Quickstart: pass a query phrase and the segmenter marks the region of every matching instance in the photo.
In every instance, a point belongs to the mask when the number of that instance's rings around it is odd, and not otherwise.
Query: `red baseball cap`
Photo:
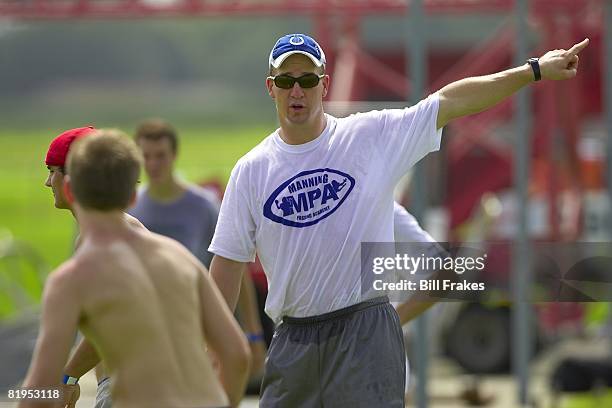
[[[45,164],[48,166],[54,166],[65,167],[66,160],[71,144],[77,139],[92,133],[92,132],[96,130],[93,126],[82,127],[68,130],[62,133],[53,140],[50,145],[46,155]]]

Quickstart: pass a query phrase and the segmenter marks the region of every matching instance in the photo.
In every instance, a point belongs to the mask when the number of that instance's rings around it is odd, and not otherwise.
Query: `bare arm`
[[[43,299],[40,331],[28,373],[23,384],[24,388],[31,388],[35,389],[60,386],[64,367],[75,337],[80,312],[80,308],[74,283],[69,275],[73,267],[65,264],[50,275],[46,284]],[[50,406],[54,405],[52,401],[47,405],[23,401],[19,404],[19,408]]]
[[[483,111],[507,98],[526,85],[534,81],[534,75],[530,65],[525,65],[490,75],[468,78],[454,82],[444,87],[438,92],[440,100],[437,122],[437,128],[441,128],[453,119]],[[588,45],[589,40],[585,39],[580,43],[576,44],[569,50],[556,50],[547,52],[539,60],[542,79],[561,80],[572,78],[576,75],[579,58],[577,54]]]
[[[246,263],[234,261],[217,255],[215,255],[212,260],[210,269],[211,275],[231,311],[235,310],[239,295],[242,276],[246,268]]]
[[[412,320],[420,315],[436,303],[435,301],[429,300],[424,300],[417,299],[417,296],[415,295],[397,307],[397,312],[400,319],[400,323],[402,326],[406,324]]]
[[[240,316],[245,332],[250,333],[262,333],[263,330],[259,316],[258,307],[256,296],[256,290],[253,282],[248,272],[243,274],[241,282],[241,288],[237,304],[239,316]]]
[[[218,289],[204,268],[197,262],[198,267],[202,270],[200,281],[201,312],[205,337],[210,348],[220,362],[220,379],[232,407],[237,406],[243,396],[248,378],[250,363],[250,353],[249,346],[243,333]]]
[[[255,287],[249,272],[245,272],[242,277],[241,287],[237,305],[239,315],[244,331],[250,335],[262,335],[261,339],[249,340],[252,357],[251,375],[257,374],[263,369],[266,351],[266,344],[263,338],[263,330],[259,313]]]
[[[86,338],[82,338],[69,360],[64,369],[64,374],[74,377],[79,378],[92,369],[101,361],[99,356],[93,346]]]

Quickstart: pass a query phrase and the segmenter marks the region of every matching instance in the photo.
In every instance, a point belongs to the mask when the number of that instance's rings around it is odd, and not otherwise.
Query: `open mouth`
[[[304,109],[305,108],[304,105],[297,103],[295,103],[290,105],[290,108],[293,110],[299,111]]]

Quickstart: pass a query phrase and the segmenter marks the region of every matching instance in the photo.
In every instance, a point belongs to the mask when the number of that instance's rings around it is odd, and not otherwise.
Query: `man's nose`
[[[44,184],[47,187],[51,187],[51,174],[49,174]]]
[[[295,82],[291,90],[290,96],[295,97],[300,97],[304,95],[304,91],[303,90],[298,83],[299,82]]]

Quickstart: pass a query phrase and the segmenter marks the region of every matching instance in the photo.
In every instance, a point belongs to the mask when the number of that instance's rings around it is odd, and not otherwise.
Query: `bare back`
[[[201,298],[199,288],[202,283],[202,271],[193,263],[187,250],[174,241],[148,231],[133,229],[107,243],[85,243],[76,255],[79,266],[80,285],[83,289],[83,317],[79,325],[81,330],[100,352],[102,358],[114,379],[113,398],[116,407],[137,405],[152,407],[160,406],[168,407],[217,406],[228,405],[228,400],[214,372],[207,354],[201,312]]]

